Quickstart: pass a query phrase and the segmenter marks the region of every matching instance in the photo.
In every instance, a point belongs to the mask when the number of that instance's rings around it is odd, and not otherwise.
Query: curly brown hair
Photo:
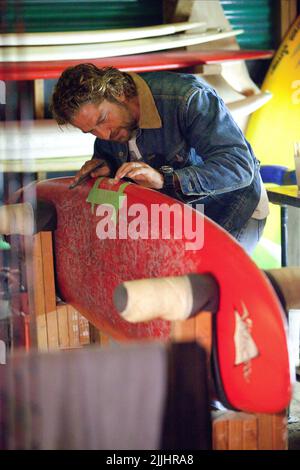
[[[98,104],[105,100],[112,102],[117,102],[119,97],[123,95],[127,98],[137,96],[137,91],[135,83],[130,75],[115,68],[110,67],[99,69],[94,64],[88,63],[84,63],[65,69],[59,79],[54,89],[51,100],[50,109],[55,120],[61,125],[70,123],[75,113],[83,104],[90,103]]]

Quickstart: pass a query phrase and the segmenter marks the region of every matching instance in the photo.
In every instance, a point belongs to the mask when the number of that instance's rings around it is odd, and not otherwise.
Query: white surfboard
[[[209,74],[203,73],[205,74],[197,74],[199,77],[204,79],[208,84],[214,88],[226,104],[232,102],[242,100],[244,97],[244,95],[233,88],[229,82],[219,73]],[[222,66],[221,69],[222,72]]]
[[[0,34],[0,46],[29,46],[46,45],[44,46],[55,45],[90,44],[95,43],[112,42],[137,39],[164,36],[206,26],[204,22],[182,22],[180,23],[164,24],[151,26],[132,28],[123,28],[108,30],[75,31],[59,32],[8,33]]]
[[[54,120],[37,120],[33,121],[23,121],[19,122],[13,121],[0,123],[0,171],[66,171],[79,169],[86,160],[90,159],[93,154],[93,149],[95,138],[92,134],[84,134],[77,128],[70,126],[65,126],[61,129]]]
[[[218,29],[213,29],[202,33],[194,34],[189,33],[152,38],[127,41],[103,43],[72,45],[64,46],[60,45],[56,46],[35,46],[5,47],[1,49],[0,62],[22,62],[64,60],[85,60],[126,55],[143,53],[189,46],[195,44],[206,43],[242,34],[244,30],[226,31],[221,31]]]
[[[229,30],[231,27],[230,23],[225,14],[220,0],[201,0],[201,2],[195,0],[191,0],[192,6],[190,15],[188,19],[192,22],[205,22],[208,28],[216,25],[223,29]],[[235,62],[224,62],[222,65],[221,75],[235,91],[242,94],[242,96],[249,95],[255,95],[261,92],[259,88],[250,77],[245,61],[237,61]],[[239,50],[240,47],[235,37],[225,38],[220,44],[220,48],[227,50]],[[238,123],[243,132],[245,131],[249,117],[250,116],[244,116],[239,116]],[[202,51],[203,48],[210,50],[214,48],[214,43],[209,43],[204,46],[200,44],[187,49]]]
[[[247,116],[261,107],[265,104],[272,98],[272,94],[268,92],[262,92],[248,97],[244,97],[243,99],[233,102],[227,103],[227,107],[230,111],[234,118],[238,118],[242,116]]]
[[[272,98],[272,94],[268,92],[256,92],[250,96],[246,96],[239,92],[229,84],[221,74],[197,74],[202,78],[217,91],[218,95],[222,98],[238,125],[241,126],[246,116],[249,116],[253,112],[258,109],[266,103]]]

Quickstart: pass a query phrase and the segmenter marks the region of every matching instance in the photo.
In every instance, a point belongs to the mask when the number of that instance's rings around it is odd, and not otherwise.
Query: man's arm
[[[186,107],[186,111],[183,120],[183,127],[186,140],[189,145],[194,148],[205,164],[195,165],[176,170],[176,175],[178,179],[182,196],[188,200],[194,199],[194,197],[216,195],[244,188],[252,183],[256,162],[255,158],[242,133],[223,102],[213,91],[198,89],[191,97]]]

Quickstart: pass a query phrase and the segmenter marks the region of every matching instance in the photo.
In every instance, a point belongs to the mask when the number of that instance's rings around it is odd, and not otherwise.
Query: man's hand
[[[110,174],[110,169],[108,165],[107,164],[102,167],[95,170],[96,171],[91,171],[92,169],[102,162],[105,162],[105,160],[99,159],[92,159],[88,161],[84,163],[84,164],[76,175],[73,180],[73,184],[76,184],[79,179],[83,176],[88,174],[92,177],[109,176]]]
[[[156,170],[147,164],[142,162],[133,162],[125,163],[119,168],[115,176],[115,181],[118,182],[121,178],[126,177],[130,178],[137,183],[145,187],[156,189],[161,189],[163,186],[163,176]]]

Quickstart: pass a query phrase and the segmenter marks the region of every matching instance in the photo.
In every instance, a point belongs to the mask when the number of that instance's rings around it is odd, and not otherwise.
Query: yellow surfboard
[[[262,86],[262,91],[270,91],[274,98],[250,116],[246,136],[253,147],[255,153],[262,165],[269,164],[282,165],[294,170],[294,142],[300,141],[300,15],[288,32],[273,59]],[[279,206],[271,205],[271,209],[262,239],[254,254],[254,260],[263,268],[280,266],[280,223]]]

